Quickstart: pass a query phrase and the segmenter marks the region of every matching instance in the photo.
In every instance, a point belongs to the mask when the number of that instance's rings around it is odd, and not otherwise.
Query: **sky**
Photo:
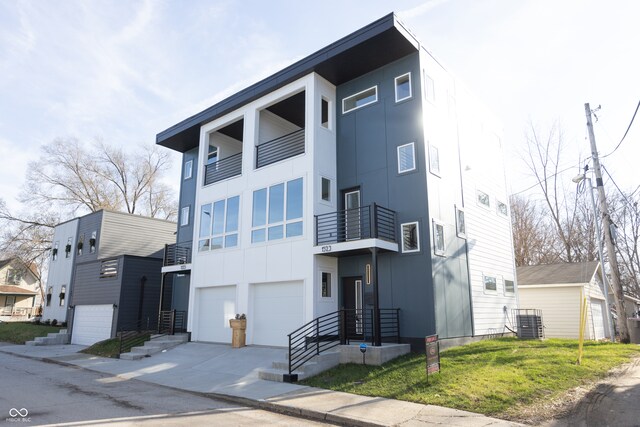
[[[517,193],[536,183],[520,158],[524,152],[525,132],[530,122],[543,131],[558,122],[567,144],[561,167],[575,166],[562,177],[568,181],[579,172],[579,159],[589,156],[584,103],[602,107],[594,126],[599,152],[608,155],[620,141],[640,100],[640,33],[637,29],[640,3],[634,0],[601,1],[587,0],[447,0],[345,1],[325,0],[321,2],[248,0],[240,1],[159,0],[143,1],[51,0],[47,1],[0,0],[0,182],[0,198],[16,210],[28,162],[39,157],[40,147],[58,138],[74,137],[88,144],[98,138],[111,145],[130,147],[136,144],[154,144],[156,134],[247,86],[312,53],[392,11],[466,88],[484,103],[503,124],[503,140],[510,191]],[[633,170],[640,155],[640,116],[617,151],[602,162],[620,188],[634,190],[640,182]],[[179,182],[179,156],[175,153],[173,169],[167,179],[176,186]]]

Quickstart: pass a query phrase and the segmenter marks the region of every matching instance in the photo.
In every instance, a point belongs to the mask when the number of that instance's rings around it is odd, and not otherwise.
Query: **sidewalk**
[[[519,425],[507,421],[490,418],[483,415],[447,408],[382,398],[368,397],[298,385],[260,380],[257,373],[259,368],[269,366],[272,361],[282,358],[283,349],[251,346],[233,350],[229,345],[187,343],[161,353],[138,361],[105,358],[76,353],[85,347],[76,345],[46,346],[0,345],[0,352],[31,358],[48,362],[68,365],[128,379],[134,379],[206,395],[212,397],[285,414],[353,426],[405,426],[410,427],[443,425],[452,426],[514,426]]]

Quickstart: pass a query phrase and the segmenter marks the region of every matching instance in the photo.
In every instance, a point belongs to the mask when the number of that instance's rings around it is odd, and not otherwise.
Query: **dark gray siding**
[[[124,264],[120,298],[119,303],[119,311],[118,328],[131,328],[140,324],[144,327],[148,326],[152,328],[156,328],[158,314],[162,260],[160,259],[127,256],[123,257]]]
[[[84,236],[83,252],[82,255],[76,255],[75,263],[78,264],[96,260],[99,256],[101,239],[101,229],[103,213],[105,211],[99,211],[79,218],[78,227],[78,239]],[[93,232],[97,232],[96,245],[96,250],[94,253],[90,253],[89,240]]]
[[[348,113],[337,112],[337,141],[338,187],[340,191],[360,186],[362,206],[376,202],[397,212],[397,232],[400,237],[400,223],[419,221],[420,253],[382,253],[378,259],[379,295],[381,308],[401,308],[401,331],[405,340],[416,344],[422,342],[425,335],[440,333],[443,337],[471,335],[468,279],[465,248],[461,245],[456,256],[444,258],[434,271],[431,257],[426,165],[425,146],[422,118],[419,54],[413,54],[336,88],[339,105],[343,98],[376,85],[378,89],[378,102]],[[339,264],[339,277],[364,276],[365,265],[372,261],[370,256],[340,257]],[[397,168],[397,147],[414,141],[416,152],[416,170],[399,176]],[[395,77],[412,72],[412,99],[395,103]],[[372,287],[365,286],[365,304],[372,304]],[[438,319],[446,319],[444,327],[436,326],[436,310],[441,310]],[[434,280],[438,282],[438,294],[434,288]],[[448,283],[454,283],[453,289],[447,288]]]
[[[199,210],[195,205],[195,198],[198,181],[200,175],[199,172],[200,167],[198,157],[198,148],[194,148],[184,153],[182,157],[182,172],[180,178],[181,180],[179,202],[179,210],[186,206],[190,206],[190,213],[189,224],[185,226],[180,226],[178,221],[177,238],[177,242],[187,242],[193,240],[193,229],[194,219]],[[186,162],[191,160],[193,163],[193,168],[192,177],[188,179],[184,180],[184,169]]]

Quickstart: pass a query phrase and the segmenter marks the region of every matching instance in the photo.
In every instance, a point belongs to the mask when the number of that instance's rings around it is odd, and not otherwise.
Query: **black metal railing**
[[[204,185],[208,185],[235,176],[242,174],[242,152],[223,159],[219,160],[214,163],[205,165]]]
[[[385,208],[374,203],[374,204],[357,208],[343,210],[315,216],[316,230],[316,245],[320,245],[372,238],[378,238],[394,242],[396,242],[396,215],[395,211]]]
[[[343,309],[318,317],[288,334],[289,346],[289,380],[295,381],[292,373],[314,357],[339,345],[348,344],[352,341],[361,341],[375,343],[375,338],[373,333],[374,309]],[[378,313],[381,327],[381,342],[393,342],[400,343],[400,330],[399,309],[379,309]]]
[[[176,333],[186,332],[186,311],[168,310],[166,311],[161,311],[159,315],[158,326],[158,333],[172,335]]]
[[[163,266],[171,266],[191,263],[191,255],[192,242],[191,241],[187,242],[183,242],[174,244],[165,245],[164,257]]]
[[[136,322],[125,324],[118,329],[117,336],[119,340],[119,347],[118,358],[120,354],[129,352],[133,346],[134,347],[144,345],[145,342],[150,340],[152,335],[156,333],[156,323],[150,317]]]
[[[256,168],[260,168],[267,165],[301,154],[305,152],[305,130],[304,128],[278,138],[261,144],[256,147]]]

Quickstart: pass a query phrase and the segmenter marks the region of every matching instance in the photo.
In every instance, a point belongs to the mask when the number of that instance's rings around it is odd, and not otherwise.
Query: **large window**
[[[433,228],[434,250],[434,255],[445,256],[445,242],[444,229],[444,225],[434,220],[433,223]]]
[[[365,106],[375,102],[378,100],[377,91],[377,86],[375,86],[350,96],[343,99],[343,114]]]
[[[402,145],[397,147],[398,167],[398,173],[403,173],[415,170],[416,169],[415,158],[415,147],[413,142],[408,144]]]
[[[412,222],[410,223],[405,223],[401,225],[402,233],[402,253],[418,252],[420,250],[419,239],[419,226],[418,222]]]
[[[395,101],[398,102],[408,99],[412,97],[411,78],[411,73],[408,73],[395,78]]]
[[[303,218],[303,178],[293,180],[254,191],[253,198],[252,232],[251,241],[254,243],[293,237],[302,235]]]
[[[229,198],[217,201],[213,203],[203,205],[200,212],[199,251],[215,250],[216,249],[234,247],[238,245],[239,196]]]

